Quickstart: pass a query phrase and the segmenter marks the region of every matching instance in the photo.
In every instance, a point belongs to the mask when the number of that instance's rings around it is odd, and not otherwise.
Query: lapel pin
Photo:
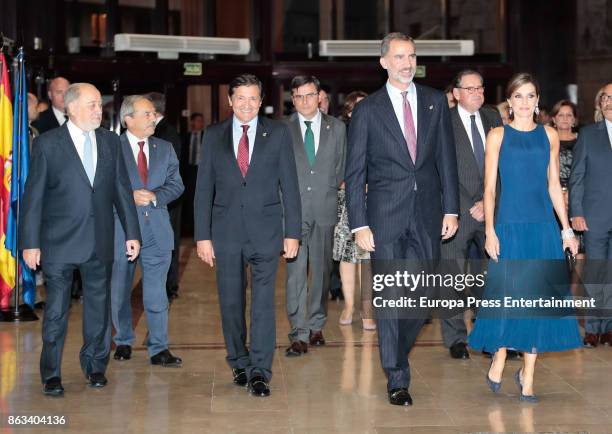
[[[328,131],[330,129],[330,125],[327,125],[326,128]]]
[[[156,148],[156,144],[153,144],[153,148]]]
[[[267,132],[263,132],[262,136],[265,137],[267,137],[268,132],[267,134]]]
[[[429,108],[429,110],[433,110],[433,105],[430,105]]]

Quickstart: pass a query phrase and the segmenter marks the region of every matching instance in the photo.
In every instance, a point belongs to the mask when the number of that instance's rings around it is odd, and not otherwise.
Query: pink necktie
[[[249,129],[249,125],[241,125],[243,132],[238,145],[237,160],[242,175],[245,179],[248,169],[249,165],[249,145],[247,131]]]
[[[405,138],[410,156],[414,164],[416,161],[417,146],[416,133],[410,104],[407,98],[407,90],[401,93],[403,100],[404,129]]]

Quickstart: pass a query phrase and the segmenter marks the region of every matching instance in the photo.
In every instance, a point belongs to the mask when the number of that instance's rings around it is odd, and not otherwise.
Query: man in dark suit
[[[459,179],[460,207],[460,226],[455,236],[441,244],[441,257],[446,260],[459,260],[465,265],[464,261],[469,258],[470,248],[474,245],[482,258],[485,254],[484,245],[485,239],[483,197],[483,174],[486,136],[491,129],[502,125],[501,117],[496,110],[482,107],[484,100],[484,83],[481,74],[473,70],[464,70],[458,73],[453,83],[452,93],[457,103],[450,111],[455,143]],[[449,350],[451,357],[457,359],[469,359],[469,354],[466,347],[467,331],[462,312],[455,316],[441,319],[441,327],[444,344]],[[462,295],[464,291],[457,291],[457,295]]]
[[[62,77],[56,77],[49,82],[48,95],[51,106],[40,114],[37,120],[32,123],[39,133],[40,134],[63,125],[67,121],[68,117],[65,107],[64,98],[65,93],[70,84],[69,81]]]
[[[267,396],[271,393],[268,384],[272,374],[271,369],[275,346],[275,305],[274,294],[279,252],[284,251],[284,258],[291,259],[297,255],[301,233],[301,214],[299,186],[290,134],[285,124],[257,116],[262,102],[262,85],[258,78],[249,74],[242,74],[231,81],[229,88],[229,102],[235,115],[225,121],[207,128],[204,137],[204,146],[199,166],[194,209],[195,233],[198,256],[212,267],[216,258],[217,281],[223,332],[227,350],[226,360],[232,369],[235,384],[246,385],[254,396]],[[250,351],[246,348],[245,296],[247,280],[245,266],[249,264],[251,271],[251,304]]]
[[[302,221],[302,241],[296,260],[287,262],[286,295],[286,307],[291,329],[289,334],[290,346],[286,351],[287,356],[299,356],[307,352],[308,343],[318,346],[325,344],[322,330],[327,319],[327,293],[329,286],[332,262],[333,232],[337,219],[337,197],[338,189],[343,180],[346,146],[346,127],[341,121],[321,112],[318,107],[320,87],[320,81],[314,76],[297,76],[292,80],[291,87],[293,103],[297,111],[290,117],[288,124],[292,139],[301,197]],[[309,285],[308,270],[311,276]]]
[[[133,191],[134,200],[137,207],[140,231],[143,240],[140,257],[143,287],[143,301],[148,331],[147,346],[151,364],[166,367],[180,367],[183,361],[168,351],[168,301],[165,282],[174,246],[174,237],[167,208],[168,203],[180,196],[184,189],[180,175],[178,160],[170,143],[152,136],[155,130],[155,109],[151,101],[142,95],[124,97],[120,112],[120,119],[127,130],[120,138],[123,155]],[[125,261],[120,248],[125,242],[125,235],[116,218],[115,231],[115,257],[113,268],[111,289],[113,325],[116,331],[114,339],[117,346],[114,356],[116,360],[130,360],[134,339],[131,310],[131,295],[136,263]]]
[[[193,202],[195,194],[195,187],[197,176],[197,172],[201,151],[203,145],[204,123],[204,117],[202,113],[195,112],[190,115],[190,127],[188,132],[183,135],[182,144],[184,151],[181,156],[180,163],[180,169],[182,178],[185,185],[185,190],[182,201],[182,233],[193,234]]]
[[[25,262],[32,269],[42,265],[47,285],[47,296],[42,333],[43,341],[40,367],[44,393],[53,396],[64,395],[61,380],[61,360],[68,322],[68,311],[73,270],[79,269],[83,279],[83,329],[84,343],[80,352],[81,367],[92,387],[104,387],[107,382],[104,372],[108,363],[111,343],[110,312],[110,282],[114,248],[114,206],[126,236],[127,260],[135,261],[140,249],[140,231],[130,184],[117,135],[99,127],[102,114],[101,95],[93,85],[78,82],[66,90],[65,99],[70,121],[64,125],[39,136],[34,142],[29,175],[26,182],[19,228],[19,241]]]
[[[166,290],[168,299],[171,300],[178,296],[179,265],[180,233],[180,229],[182,197],[180,197],[167,204],[174,235],[174,249],[172,252],[172,258],[166,281]],[[156,111],[156,124],[154,136],[171,143],[174,149],[176,156],[180,161],[181,155],[181,139],[176,129],[168,120],[165,116],[166,110],[166,99],[164,94],[156,92],[152,92],[146,95],[153,103]]]
[[[372,253],[374,271],[384,260],[401,259],[422,260],[440,258],[440,235],[446,240],[454,235],[458,226],[457,217],[459,206],[456,156],[447,101],[443,92],[412,83],[416,68],[415,44],[411,38],[401,33],[390,33],[382,41],[380,64],[387,70],[389,79],[383,88],[361,101],[354,110],[349,131],[347,160],[345,177],[349,223],[358,245],[363,249]],[[378,318],[379,351],[382,365],[388,379],[388,394],[390,403],[396,405],[412,405],[412,399],[408,391],[410,379],[408,354],[426,317],[406,318],[397,309],[385,318]],[[366,174],[368,187],[366,200]]]
[[[584,345],[592,348],[599,344],[612,345],[612,291],[609,284],[611,276],[609,262],[612,258],[612,187],[612,105],[612,83],[608,83],[603,89],[599,100],[599,104],[604,120],[581,129],[575,146],[569,186],[570,213],[573,229],[584,232],[584,238],[586,258],[585,271],[588,292],[590,296],[595,298],[599,312],[595,312],[585,320],[585,332]]]

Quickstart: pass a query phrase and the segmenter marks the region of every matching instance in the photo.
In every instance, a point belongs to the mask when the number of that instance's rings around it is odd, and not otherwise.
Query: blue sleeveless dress
[[[499,262],[489,261],[486,284],[483,300],[489,301],[489,306],[478,308],[476,324],[468,340],[470,346],[476,350],[494,353],[501,347],[508,347],[528,353],[562,351],[583,346],[573,309],[529,308],[506,305],[505,301],[507,297],[513,300],[544,298],[561,300],[571,298],[568,272],[565,263],[559,228],[549,194],[547,176],[550,157],[550,144],[543,125],[538,125],[534,130],[522,132],[506,124],[499,157],[499,175],[501,183],[501,193],[496,214],[495,228],[500,244]]]

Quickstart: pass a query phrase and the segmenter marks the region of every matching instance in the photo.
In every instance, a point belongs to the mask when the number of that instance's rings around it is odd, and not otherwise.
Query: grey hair
[[[414,40],[412,37],[408,36],[401,32],[393,32],[386,35],[383,39],[381,45],[381,57],[387,56],[386,55],[390,49],[390,45],[393,40],[398,40],[412,42],[414,45]]]
[[[121,105],[119,114],[122,127],[127,128],[124,118],[128,116],[132,117],[135,111],[134,107],[135,103],[141,100],[148,101],[152,103],[151,99],[147,96],[141,95],[132,95],[128,96],[125,96],[123,100]]]
[[[66,108],[66,112],[70,115],[69,110],[70,105],[77,101],[79,99],[80,95],[81,88],[86,87],[91,87],[96,89],[94,86],[88,83],[74,83],[69,86],[66,91],[64,95],[64,104]]]

